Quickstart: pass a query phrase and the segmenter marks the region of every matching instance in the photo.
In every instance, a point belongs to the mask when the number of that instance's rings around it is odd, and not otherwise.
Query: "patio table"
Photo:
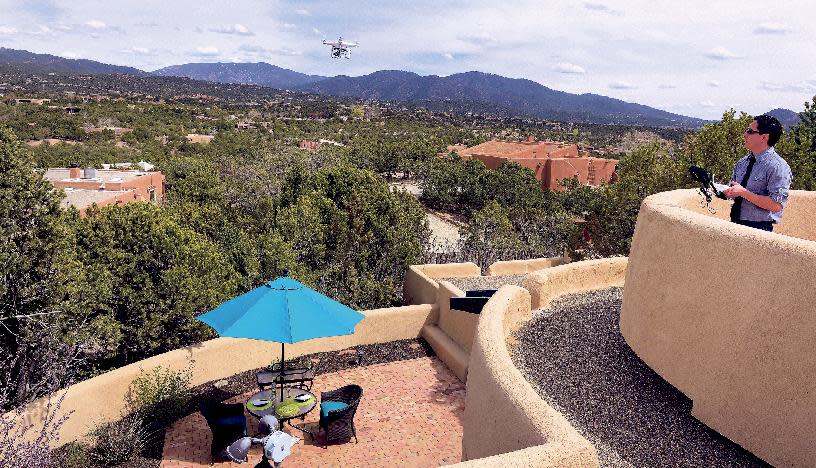
[[[276,417],[281,423],[282,426],[285,421],[291,427],[307,433],[307,431],[292,424],[291,420],[297,418],[305,419],[305,416],[317,406],[317,399],[315,395],[309,391],[301,388],[293,387],[282,387],[283,395],[281,399],[281,388],[276,388],[263,390],[251,396],[246,403],[246,407],[248,412],[259,419],[264,416],[270,414]],[[297,402],[297,412],[280,414],[279,415],[278,410],[282,405],[284,406],[293,404],[292,399],[306,394],[310,399],[304,402]],[[258,400],[266,400],[266,403],[258,403]]]

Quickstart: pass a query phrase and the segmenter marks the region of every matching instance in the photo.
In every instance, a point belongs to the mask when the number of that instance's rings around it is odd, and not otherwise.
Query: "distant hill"
[[[300,86],[299,90],[312,93],[372,99],[404,101],[437,101],[472,102],[488,104],[504,109],[511,109],[520,114],[552,120],[571,121],[610,124],[643,125],[667,127],[700,127],[704,120],[671,113],[646,106],[594,94],[578,95],[551,89],[530,80],[509,78],[475,71],[451,75],[447,77],[432,76],[422,76],[406,71],[386,70],[359,77],[338,76]]]
[[[789,109],[779,108],[767,112],[764,114],[772,116],[778,119],[785,129],[788,129],[800,122],[799,114]]]
[[[0,70],[12,70],[25,73],[92,74],[119,74],[139,76],[174,77],[233,84],[247,84],[327,95],[406,102],[438,110],[450,109],[459,112],[497,113],[561,121],[682,128],[698,128],[707,121],[595,94],[575,94],[554,90],[530,80],[510,78],[474,71],[446,76],[422,76],[410,72],[395,70],[380,71],[358,77],[338,76],[330,78],[304,74],[266,63],[193,63],[168,67],[149,73],[135,68],[111,65],[84,59],[67,59],[46,54],[37,54],[21,50],[0,48]]]
[[[314,75],[307,75],[263,62],[257,63],[191,63],[166,67],[151,73],[156,76],[169,76],[186,77],[198,80],[226,83],[253,84],[281,89],[291,89],[317,81],[325,79],[326,77]]]
[[[144,71],[131,67],[111,65],[91,60],[81,59],[69,59],[47,54],[38,54],[26,51],[0,47],[0,68],[26,73],[52,73],[75,74],[112,74],[147,75]]]

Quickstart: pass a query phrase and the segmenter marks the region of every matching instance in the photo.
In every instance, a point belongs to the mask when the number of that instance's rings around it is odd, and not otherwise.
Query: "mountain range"
[[[402,70],[384,70],[356,77],[342,75],[333,77],[305,74],[266,63],[191,63],[166,67],[150,73],[130,67],[118,66],[82,59],[68,59],[46,54],[37,54],[22,50],[0,48],[0,70],[12,70],[24,73],[105,74],[122,74],[143,76],[182,77],[211,82],[238,84],[249,84],[316,94],[415,103],[436,110],[447,110],[480,112],[495,110],[502,113],[551,120],[593,123],[695,128],[702,126],[706,121],[596,94],[574,94],[552,89],[530,80],[509,78],[497,75],[473,71],[442,77],[434,75],[424,76]],[[787,123],[793,121],[794,112],[784,109],[776,109]]]
[[[323,76],[307,75],[263,62],[257,63],[192,63],[167,67],[151,72],[155,76],[168,76],[185,77],[193,79],[214,82],[238,84],[253,84],[280,89],[292,89],[318,81],[327,79]]]
[[[0,68],[25,73],[35,74],[40,73],[91,74],[115,74],[146,75],[149,73],[131,67],[111,65],[91,60],[81,59],[68,59],[48,54],[38,54],[23,50],[8,49],[0,47]]]

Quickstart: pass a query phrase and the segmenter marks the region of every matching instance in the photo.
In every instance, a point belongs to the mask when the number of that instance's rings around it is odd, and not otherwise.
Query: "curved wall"
[[[195,345],[155,356],[78,383],[68,388],[60,409],[59,415],[71,414],[61,429],[57,446],[79,439],[97,424],[118,419],[122,414],[129,385],[139,375],[141,370],[150,371],[159,366],[176,370],[183,370],[193,361],[191,385],[195,386],[208,382],[225,378],[245,371],[262,367],[280,358],[280,343],[246,339],[218,338]],[[418,337],[422,328],[435,313],[436,305],[429,304],[362,311],[366,317],[357,325],[354,335],[314,339],[285,346],[286,358],[292,358],[313,353],[343,349],[359,345],[394,341]],[[44,398],[36,401],[26,407],[22,416],[24,422],[39,425],[44,417],[48,400]],[[4,417],[14,417],[11,412]]]
[[[816,466],[816,393],[812,389],[816,374],[816,293],[811,276],[816,272],[816,242],[806,239],[816,239],[816,193],[793,191],[777,234],[729,223],[727,202],[718,200],[716,217],[699,208],[699,195],[693,190],[680,190],[650,196],[641,205],[628,264],[620,323],[621,332],[632,349],[659,374],[693,400],[693,416],[766,461],[779,466]]]
[[[582,292],[616,286],[623,286],[627,260],[624,256],[594,260],[584,261],[557,266],[532,273],[525,278],[522,285],[531,293],[532,309],[547,308],[552,299],[562,295]]]
[[[616,258],[581,262],[549,268],[532,273],[525,281],[525,289],[509,285],[503,286],[483,308],[474,339],[468,369],[466,404],[463,426],[463,462],[455,466],[474,466],[596,467],[598,463],[597,453],[592,444],[575,431],[566,418],[543,400],[514,365],[510,356],[514,331],[531,318],[534,296],[540,304],[535,307],[546,307],[553,298],[566,294],[623,285],[627,258]]]
[[[521,323],[529,319],[531,314],[530,295],[525,289],[510,285],[505,285],[499,289],[485,306],[482,311],[470,360],[468,373],[465,410],[463,421],[463,461],[498,455],[538,446],[550,456],[556,448],[558,464],[548,466],[598,466],[597,454],[592,444],[579,434],[562,414],[544,402],[512,362],[505,338]],[[533,466],[546,466],[543,460],[533,460],[523,457],[524,462]],[[566,464],[567,459],[573,463]]]

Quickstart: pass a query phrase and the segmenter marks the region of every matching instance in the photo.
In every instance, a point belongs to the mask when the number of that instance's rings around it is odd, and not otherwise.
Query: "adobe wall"
[[[409,266],[404,279],[403,292],[403,303],[408,304],[436,304],[439,285],[433,278],[481,277],[481,269],[475,264],[471,262],[461,263],[414,265]]]
[[[469,362],[463,430],[462,466],[531,466],[586,467],[599,466],[596,449],[573,428],[566,418],[542,399],[513,364],[506,339],[522,323],[531,317],[531,296],[525,289],[506,284],[498,290],[482,310]]]
[[[816,313],[816,291],[812,279],[816,266],[816,192],[792,191],[777,234],[728,223],[728,201],[715,201],[716,217],[698,207],[701,196],[693,190],[678,190],[649,196],[643,203],[638,217],[629,260],[620,321],[621,332],[631,348],[657,373],[693,400],[692,414],[704,423],[769,463],[779,466],[812,466],[816,464],[816,393],[812,389],[816,371]]]
[[[600,185],[603,183],[609,183],[619,160],[589,157],[592,165],[594,173],[594,180],[589,180],[589,183],[593,185]]]
[[[533,309],[545,308],[549,306],[552,299],[565,294],[577,293],[617,286],[623,286],[627,262],[627,258],[623,257],[610,258],[577,262],[553,267],[534,272],[527,276],[523,282],[523,287],[531,294],[531,305]]]
[[[140,375],[140,370],[150,371],[159,366],[176,370],[185,369],[192,360],[192,386],[228,377],[245,371],[262,367],[280,358],[280,347],[278,343],[248,339],[218,338],[195,345],[155,356],[78,383],[68,388],[60,409],[60,414],[72,413],[62,428],[57,446],[82,438],[93,427],[99,423],[118,419],[125,407],[125,396],[131,382]],[[431,304],[361,311],[366,317],[358,324],[353,335],[315,339],[285,346],[286,357],[291,358],[313,353],[338,350],[359,345],[387,342],[418,337],[422,328],[433,314],[435,306]],[[47,400],[41,399],[29,405],[23,413],[23,421],[30,423],[36,423],[42,420]],[[10,412],[4,417],[12,417]]]
[[[582,158],[550,158],[547,162],[544,173],[546,178],[541,179],[542,187],[552,190],[561,191],[566,190],[558,182],[563,179],[577,177],[581,185],[587,185],[588,165],[588,159]]]
[[[570,262],[569,257],[551,257],[547,258],[539,258],[524,260],[496,261],[487,268],[487,276],[497,276],[527,274],[539,270],[568,263]]]

